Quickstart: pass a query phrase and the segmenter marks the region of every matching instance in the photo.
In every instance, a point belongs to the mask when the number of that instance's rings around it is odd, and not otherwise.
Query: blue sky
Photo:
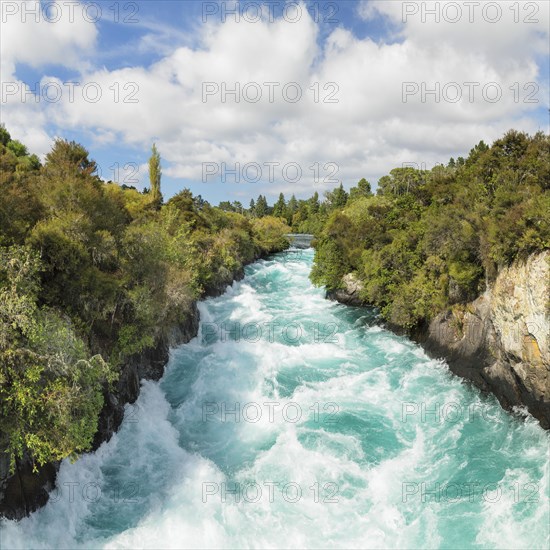
[[[341,180],[347,188],[364,176],[372,182],[402,163],[430,166],[466,152],[481,139],[491,142],[512,127],[530,132],[548,129],[548,3],[538,2],[529,10],[500,1],[500,12],[483,11],[481,2],[470,21],[466,5],[458,1],[462,17],[453,22],[455,8],[439,1],[439,21],[422,10],[438,6],[433,2],[366,1],[238,2],[238,18],[232,10],[234,2],[203,2],[174,0],[82,2],[74,5],[73,20],[64,1],[44,2],[37,22],[32,1],[26,3],[2,2],[2,119],[12,134],[40,154],[46,154],[55,136],[82,142],[101,167],[102,177],[142,187],[147,184],[146,164],[152,142],[157,142],[163,159],[163,191],[167,198],[185,187],[215,203],[224,200],[248,201],[262,192],[272,199],[281,191],[303,197],[332,188]],[[23,94],[26,86],[41,92],[53,82],[63,91],[57,103]],[[242,88],[238,103],[230,93],[222,102],[222,86]],[[101,99],[95,103],[82,96],[82,88],[102,91]],[[263,94],[257,104],[242,96],[244,87]],[[295,90],[297,85],[303,97],[293,104],[281,90]],[[66,82],[77,82],[75,101],[71,101]],[[403,100],[403,83],[419,90]],[[271,102],[266,81],[276,83]],[[494,102],[489,92],[499,89],[502,97]],[[204,97],[206,83],[218,90]],[[254,20],[259,5],[264,10],[262,19]],[[238,183],[232,172],[240,166]],[[454,102],[457,83],[461,98]],[[437,96],[428,92],[438,86]]]

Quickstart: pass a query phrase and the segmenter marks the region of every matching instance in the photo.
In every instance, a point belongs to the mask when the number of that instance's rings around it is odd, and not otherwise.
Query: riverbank
[[[430,356],[445,359],[452,372],[470,381],[482,390],[493,393],[505,409],[510,410],[516,407],[524,408],[538,420],[543,428],[550,429],[550,314],[548,306],[550,271],[550,250],[530,256],[526,261],[517,261],[499,272],[494,283],[488,287],[485,293],[471,302],[454,306],[412,331],[386,322],[387,327],[395,332],[407,335],[422,345]],[[343,288],[327,293],[327,297],[347,305],[367,305],[360,298],[362,285],[351,273],[343,278]]]
[[[94,438],[91,452],[96,450],[118,430],[123,420],[125,405],[135,403],[140,394],[141,380],[157,381],[163,376],[171,348],[187,343],[199,333],[200,316],[196,301],[192,301],[189,311],[182,313],[180,322],[161,332],[152,346],[126,360],[120,370],[120,376],[113,390],[106,389],[104,393],[104,404],[98,420],[98,428]],[[0,455],[0,515],[10,519],[21,519],[48,503],[49,493],[54,489],[60,462],[49,463],[34,469],[29,457],[16,461],[15,473],[9,474],[9,461],[6,455]],[[201,299],[222,295],[233,282],[244,278],[244,267],[240,266],[233,272],[228,271],[211,285],[205,288]],[[253,263],[267,254],[259,254],[247,263]]]

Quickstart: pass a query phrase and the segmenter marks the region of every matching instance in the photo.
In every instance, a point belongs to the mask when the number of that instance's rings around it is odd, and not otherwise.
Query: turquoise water
[[[309,251],[283,254],[247,267],[245,280],[234,284],[225,295],[200,303],[202,333],[190,343],[175,350],[161,382],[143,382],[139,401],[127,408],[123,426],[110,442],[73,464],[63,461],[58,478],[58,487],[47,506],[19,523],[4,521],[1,527],[1,548],[547,548],[549,544],[549,437],[533,419],[505,413],[493,397],[483,395],[450,373],[443,363],[429,359],[417,345],[378,327],[372,311],[331,303],[307,281],[313,254]]]

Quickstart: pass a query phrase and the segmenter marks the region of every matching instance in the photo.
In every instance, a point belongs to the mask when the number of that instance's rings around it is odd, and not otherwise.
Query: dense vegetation
[[[550,247],[550,137],[540,132],[532,136],[515,131],[510,131],[490,147],[481,142],[472,149],[466,159],[460,157],[430,170],[396,168],[380,179],[376,195],[372,195],[364,184],[355,188],[341,207],[333,210],[318,235],[312,281],[329,289],[342,288],[342,275],[352,273],[364,284],[361,299],[380,308],[382,316],[394,325],[412,329],[453,304],[462,304],[477,297],[495,277],[499,268],[519,258]]]
[[[257,218],[261,218],[265,216],[272,216],[280,219],[290,226],[293,232],[315,234],[322,230],[331,212],[345,206],[348,200],[348,194],[340,183],[340,186],[331,191],[325,192],[322,201],[316,191],[311,198],[298,200],[293,194],[287,202],[282,192],[273,206],[269,206],[265,196],[259,195],[256,201],[251,200],[249,208],[245,209],[239,201],[230,202],[225,200],[219,204],[219,208],[228,212],[239,212]],[[354,199],[371,194],[370,184],[363,178],[357,185],[351,189],[349,196]]]
[[[284,249],[288,244],[283,235],[290,229],[280,220],[272,217],[256,218],[219,210],[185,189],[164,204],[160,188],[160,156],[154,146],[150,162],[151,191],[142,192],[97,178],[95,163],[81,145],[58,139],[43,164],[0,126],[0,451],[8,453],[13,468],[15,460],[27,455],[36,465],[70,456],[90,448],[103,402],[104,390],[117,379],[121,366],[132,356],[154,346],[160,332],[187,318],[194,300],[232,278],[245,264],[264,254]]]

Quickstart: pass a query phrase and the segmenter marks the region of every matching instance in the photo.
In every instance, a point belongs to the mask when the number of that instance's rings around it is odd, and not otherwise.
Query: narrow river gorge
[[[64,460],[48,505],[19,522],[2,520],[1,548],[421,548],[549,548],[549,435],[531,418],[505,412],[492,395],[485,395],[451,373],[443,362],[429,359],[418,345],[379,327],[371,309],[347,307],[324,299],[324,290],[312,286],[308,278],[314,251],[293,249],[247,266],[245,279],[232,285],[224,295],[200,303],[201,330],[197,338],[173,351],[161,382],[144,381],[138,402],[127,406],[123,425],[108,443],[74,463]]]

